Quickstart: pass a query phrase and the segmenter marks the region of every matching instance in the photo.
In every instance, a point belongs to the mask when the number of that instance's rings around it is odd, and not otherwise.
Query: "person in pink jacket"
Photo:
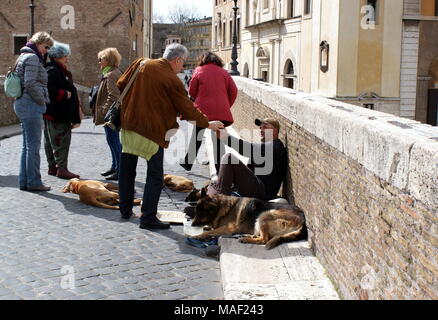
[[[194,101],[195,106],[208,117],[209,121],[221,121],[225,126],[229,126],[234,122],[233,117],[231,112],[231,108],[235,101],[237,96],[237,87],[234,81],[227,71],[223,67],[223,61],[215,54],[211,52],[206,52],[198,58],[198,66],[195,70],[189,85],[189,94]],[[190,171],[202,142],[204,132],[203,128],[195,127],[190,142],[189,149],[184,159],[184,162],[180,164],[185,170]],[[216,170],[219,169],[220,160],[224,153],[224,146],[216,136],[212,133],[213,146]]]

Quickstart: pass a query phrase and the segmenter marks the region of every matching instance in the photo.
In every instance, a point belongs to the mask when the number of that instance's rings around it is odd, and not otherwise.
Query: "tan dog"
[[[210,197],[203,194],[203,197],[199,200],[195,209],[195,217],[191,226],[210,226],[212,229],[192,238],[202,240],[206,240],[212,237],[217,237],[222,235],[243,234],[253,235],[241,238],[239,242],[257,244],[265,244],[266,249],[270,249],[278,245],[284,241],[290,241],[306,235],[305,218],[303,213],[297,206],[269,202],[251,198],[246,198],[234,197],[216,194]]]
[[[164,177],[164,185],[165,185],[170,189],[174,191],[183,192],[189,192],[193,190],[194,186],[193,181],[190,180],[184,177],[173,175],[165,174]]]
[[[75,178],[68,181],[68,182],[63,189],[62,192],[66,193],[69,192],[74,193],[79,195],[80,201],[86,204],[103,208],[112,209],[119,209],[118,205],[119,201],[118,186],[108,183],[104,183],[99,181],[91,180],[80,180]],[[134,205],[140,205],[141,200],[138,199],[134,200]]]

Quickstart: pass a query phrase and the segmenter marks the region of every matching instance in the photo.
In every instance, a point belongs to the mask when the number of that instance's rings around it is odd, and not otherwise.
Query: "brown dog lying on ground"
[[[189,192],[193,190],[194,186],[193,181],[190,180],[184,177],[166,174],[164,176],[164,185],[165,185],[170,189],[174,191],[183,192]]]
[[[210,226],[212,229],[192,238],[203,240],[223,235],[242,234],[247,234],[254,235],[240,238],[239,242],[257,244],[265,244],[266,249],[270,249],[278,245],[284,241],[289,241],[305,235],[306,233],[304,213],[298,207],[287,204],[274,203],[251,198],[244,198],[221,195],[218,194],[213,196],[204,196],[199,200],[195,210],[195,217],[191,226]]]
[[[119,209],[118,205],[119,201],[118,186],[113,184],[92,180],[81,180],[74,178],[69,180],[61,192],[67,193],[68,192],[74,193],[79,195],[80,201],[86,204],[103,208],[112,209]],[[140,205],[141,200],[138,199],[134,200],[134,205]]]

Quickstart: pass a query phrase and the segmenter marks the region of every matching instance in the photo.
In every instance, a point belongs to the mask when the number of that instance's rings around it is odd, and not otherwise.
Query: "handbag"
[[[5,95],[11,98],[20,98],[22,95],[22,89],[21,80],[16,70],[18,63],[19,58],[18,58],[13,69],[8,71],[4,84],[4,89]]]
[[[121,127],[121,120],[120,109],[124,98],[128,92],[132,85],[140,70],[146,61],[144,59],[138,67],[134,73],[131,77],[128,83],[124,89],[118,100],[114,101],[108,110],[104,118],[104,126],[108,126],[113,130],[119,131]]]

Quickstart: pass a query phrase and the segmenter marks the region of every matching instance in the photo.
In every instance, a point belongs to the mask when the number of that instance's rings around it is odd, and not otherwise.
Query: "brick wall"
[[[123,0],[104,0],[95,1],[77,0],[73,2],[64,0],[43,0],[35,2],[35,31],[48,31],[55,40],[70,44],[72,53],[69,60],[69,67],[76,82],[85,86],[91,86],[99,82],[100,72],[97,59],[98,52],[108,47],[116,47],[122,55],[121,69],[126,70],[132,60],[143,55],[143,12],[144,5],[143,1]],[[0,74],[6,74],[8,67],[13,65],[17,57],[14,53],[14,35],[24,35],[29,37],[30,17],[29,0],[0,0],[0,26],[2,30],[0,37]],[[61,26],[61,20],[65,15],[60,12],[64,5],[72,5],[74,9],[75,25],[74,29],[64,30]],[[137,41],[135,51],[133,41]]]
[[[252,120],[257,117],[279,117],[282,126],[280,136],[287,146],[289,157],[289,168],[284,190],[288,198],[304,210],[309,231],[309,240],[317,256],[323,264],[342,297],[349,299],[438,299],[438,193],[438,129],[430,126],[337,102],[301,94],[282,88],[257,83],[247,79],[236,78],[240,93],[233,109],[236,129],[257,129]],[[392,172],[403,172],[403,146],[393,147],[389,142],[380,140],[378,136],[404,130],[408,126],[415,127],[418,139],[410,148],[409,169],[402,173],[412,178],[402,189],[394,185],[405,185],[392,176],[387,177],[361,159],[354,159],[354,149],[367,150],[365,146],[371,140],[380,141],[385,154],[399,154],[398,165],[392,164]],[[428,188],[416,193],[413,172],[416,162],[432,161],[431,165],[423,164],[427,169],[426,175],[419,178]],[[369,126],[374,138],[360,140],[347,138],[362,125]],[[421,152],[426,157],[420,160],[415,154],[417,145],[425,147]],[[344,140],[339,145],[349,144],[342,150],[336,145],[335,140]],[[324,117],[320,117],[318,107],[326,112]],[[332,126],[333,132],[321,133]],[[377,130],[385,121],[387,126]],[[380,159],[380,166],[384,165],[385,160]],[[391,128],[397,121],[397,129]],[[353,121],[347,125],[341,122]],[[361,131],[366,137],[367,131]],[[379,159],[376,151],[375,160]]]

